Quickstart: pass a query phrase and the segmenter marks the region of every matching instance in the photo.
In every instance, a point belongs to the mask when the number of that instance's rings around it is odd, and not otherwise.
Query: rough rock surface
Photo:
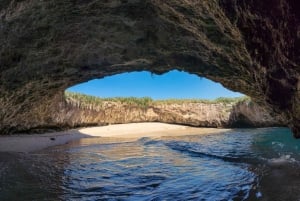
[[[247,127],[245,128],[254,127],[283,126],[285,125],[282,119],[277,115],[275,115],[254,103],[249,101],[243,101],[235,103],[197,103],[193,102],[177,103],[156,103],[148,106],[144,106],[113,101],[105,101],[100,104],[83,104],[70,98],[67,98],[66,102],[60,104],[60,112],[54,114],[53,118],[61,125],[68,127],[115,124],[145,122],[159,122],[186,125],[200,127],[225,127],[236,128]]]
[[[295,0],[170,0],[4,0],[0,0],[0,134],[11,133],[38,127],[61,126],[51,115],[62,99],[64,90],[72,85],[92,79],[125,72],[145,70],[155,73],[163,73],[173,69],[182,70],[220,82],[227,88],[244,93],[265,107],[271,108],[285,119],[294,132],[295,137],[300,137],[300,85],[299,81],[300,45],[300,4]]]

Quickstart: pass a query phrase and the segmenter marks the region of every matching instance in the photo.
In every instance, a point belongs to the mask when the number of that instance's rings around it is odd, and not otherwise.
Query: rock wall
[[[170,104],[164,103],[157,103],[146,106],[140,106],[118,102],[106,101],[98,105],[83,105],[68,98],[67,101],[61,104],[59,113],[54,114],[54,117],[59,124],[69,127],[99,125],[116,124],[140,122],[161,122],[166,123],[187,125],[199,127],[229,127],[233,128],[248,127],[284,126],[283,120],[277,115],[272,114],[256,104],[249,101],[244,101],[236,103],[174,103]]]
[[[59,127],[60,123],[51,115],[62,99],[65,89],[78,83],[119,73],[145,70],[159,74],[175,69],[181,70],[211,79],[221,83],[229,89],[241,92],[251,97],[259,104],[271,109],[284,118],[296,137],[300,137],[300,32],[300,4],[295,0],[144,0],[50,0],[1,0],[0,6],[0,134],[13,133],[39,127],[55,126]]]

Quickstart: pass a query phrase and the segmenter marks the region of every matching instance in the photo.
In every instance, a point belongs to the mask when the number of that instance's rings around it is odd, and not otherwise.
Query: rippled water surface
[[[22,154],[0,153],[0,200],[147,200],[207,200],[211,201],[224,200],[285,200],[289,201],[300,200],[300,141],[293,139],[289,130],[282,128],[266,128],[264,129],[255,129],[235,130],[220,134],[173,137],[151,138],[142,138],[138,140],[115,139],[111,138],[89,138],[63,145],[32,153]]]

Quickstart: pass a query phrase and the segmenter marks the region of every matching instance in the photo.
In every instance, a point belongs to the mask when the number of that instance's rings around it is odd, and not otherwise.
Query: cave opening
[[[124,73],[119,74],[102,78],[103,79],[94,79],[84,83],[78,84],[66,89],[66,92],[70,92],[79,93],[102,98],[123,97],[137,97],[135,98],[149,97],[154,100],[169,99],[206,99],[211,100],[222,97],[229,98],[235,98],[244,96],[243,94],[227,89],[220,84],[202,77],[182,71],[173,70],[161,75],[157,75],[147,71]]]
[[[156,75],[146,71],[125,73],[94,80],[68,88],[65,92],[65,106],[59,116],[64,117],[61,121],[71,127],[92,126],[114,124],[145,122],[156,122],[186,125],[198,127],[228,127],[232,128],[259,127],[281,125],[279,121],[257,104],[251,102],[250,98],[240,93],[231,91],[227,89],[220,84],[193,74],[174,70],[162,75]]]

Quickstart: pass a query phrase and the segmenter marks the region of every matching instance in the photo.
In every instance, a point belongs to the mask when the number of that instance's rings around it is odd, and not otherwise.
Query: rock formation
[[[217,81],[232,90],[244,93],[260,104],[275,111],[284,118],[294,133],[295,137],[300,137],[300,94],[299,90],[300,36],[300,4],[295,0],[168,0],[54,0],[50,1],[40,0],[1,0],[0,6],[0,134],[13,133],[33,128],[54,125],[61,126],[51,114],[62,100],[64,90],[73,85],[95,78],[126,72],[145,70],[160,74],[173,69],[181,70]]]
[[[108,101],[95,98],[96,101],[88,102],[80,99],[73,95],[68,95],[65,102],[62,102],[59,106],[59,112],[55,112],[52,117],[58,125],[63,125],[67,128],[87,126],[128,123],[145,122],[159,122],[186,125],[200,127],[214,127],[239,128],[281,126],[285,126],[284,120],[278,115],[273,114],[249,100],[219,102],[199,101],[150,101],[146,104],[138,104],[134,102],[115,100]],[[41,128],[36,128],[35,132],[42,132]],[[93,97],[86,96],[92,99]]]

